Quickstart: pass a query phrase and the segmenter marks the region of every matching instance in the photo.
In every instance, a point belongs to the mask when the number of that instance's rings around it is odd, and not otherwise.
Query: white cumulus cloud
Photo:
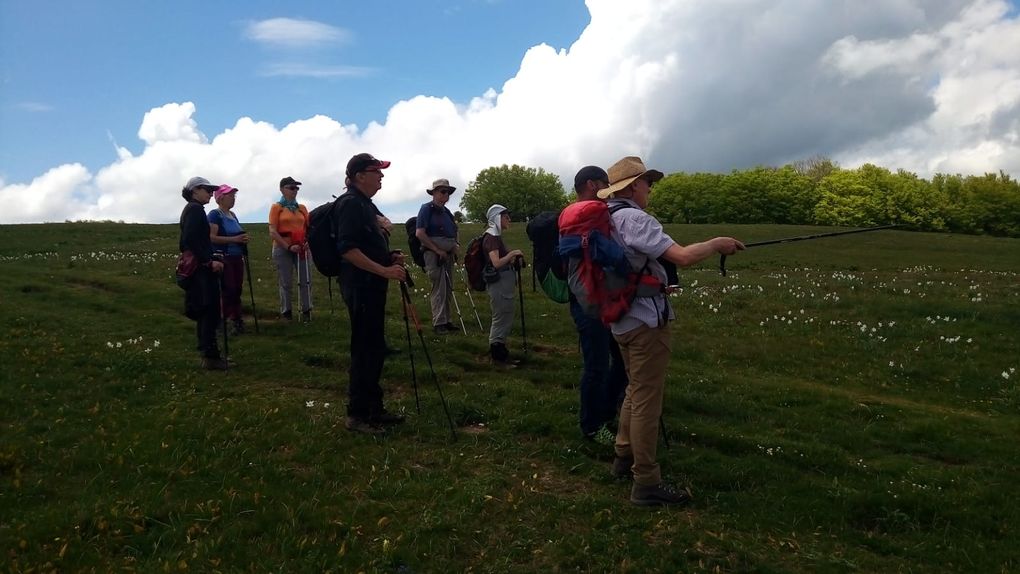
[[[179,188],[190,176],[199,175],[240,188],[236,208],[243,221],[265,221],[280,178],[289,174],[305,183],[299,198],[312,207],[341,191],[346,160],[363,150],[394,162],[375,201],[396,221],[416,212],[429,182],[444,176],[462,191],[481,169],[510,162],[547,169],[568,183],[578,167],[591,163],[606,165],[625,155],[642,155],[648,165],[664,171],[724,171],[827,155],[849,167],[868,161],[929,176],[936,172],[977,174],[1001,170],[1020,175],[1020,22],[1004,0],[891,0],[869,3],[845,0],[587,0],[592,22],[568,49],[537,45],[525,52],[515,76],[467,101],[421,95],[393,103],[384,120],[360,127],[326,115],[297,119],[281,127],[243,116],[221,134],[202,133],[192,102],[173,102],[151,109],[142,119],[138,134],[145,147],[136,156],[119,147],[117,160],[92,174],[80,164],[56,167],[27,184],[0,182],[1,221],[56,221],[82,218],[153,222],[174,222],[183,204]],[[281,43],[296,21],[276,18],[248,28],[249,37],[268,43]],[[310,27],[303,36],[338,42],[344,36],[339,29]]]

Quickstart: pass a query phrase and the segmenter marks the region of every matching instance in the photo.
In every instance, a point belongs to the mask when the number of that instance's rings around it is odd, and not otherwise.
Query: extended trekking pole
[[[457,437],[454,423],[441,387],[438,381],[424,337],[423,331],[408,289],[408,282],[400,282],[401,289],[401,293],[406,309],[414,323],[421,345],[429,367],[433,382],[435,385],[441,400],[450,428],[452,440],[456,441]]]
[[[533,252],[533,259],[531,269],[531,275],[532,291],[535,292],[537,291],[536,266],[535,265],[535,255]]]
[[[668,449],[670,448],[670,444],[668,436],[668,432],[665,425],[663,415],[660,414],[659,421],[660,425],[660,429],[665,447]]]
[[[467,278],[466,271],[462,264],[460,268],[462,272],[463,282],[477,322],[480,330],[484,335],[485,331],[483,326],[472,296],[469,282]]]
[[[412,374],[412,383],[414,391],[416,404],[416,411],[420,415],[420,402],[412,342],[411,341],[408,307],[408,302],[403,296],[407,289],[405,282],[401,282],[403,316],[405,324],[406,338]]]
[[[461,309],[457,300],[455,291],[452,285],[452,279],[448,269],[444,265],[444,270],[448,284],[449,289],[453,299],[454,305],[460,321],[462,329],[462,331],[466,336],[466,329],[462,314]]]
[[[310,311],[313,307],[311,274],[310,269],[310,264],[308,256],[307,244],[303,245],[303,249],[300,260],[304,261],[306,287],[308,294],[308,310]]]
[[[745,248],[809,240],[821,238],[860,233],[895,228],[901,226],[898,224],[892,224],[861,229],[846,231],[816,234],[771,240],[744,244]],[[720,255],[720,272],[722,276],[726,276],[727,272],[725,267],[726,255]]]
[[[248,248],[247,244],[243,244],[242,249],[243,263],[245,267],[249,291],[252,310],[252,315],[255,327],[256,334],[259,334],[259,328],[253,288],[251,269],[249,261]]]
[[[521,318],[523,349],[525,357],[528,351],[526,332],[526,326],[524,308],[523,292],[521,267],[520,265],[523,259],[519,258],[515,266],[519,298],[520,314]]]

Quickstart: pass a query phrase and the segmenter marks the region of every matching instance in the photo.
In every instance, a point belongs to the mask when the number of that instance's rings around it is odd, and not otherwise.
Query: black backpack
[[[526,232],[533,247],[533,268],[542,289],[550,299],[559,303],[566,303],[569,299],[569,287],[567,283],[567,269],[564,261],[559,255],[557,251],[559,240],[558,218],[561,212],[545,211],[538,214],[527,223]]]
[[[344,195],[334,200],[317,207],[310,212],[307,240],[316,269],[323,275],[327,277],[336,277],[340,274],[342,258],[337,249],[337,236],[340,211]]]
[[[416,233],[417,225],[417,217],[415,216],[406,221],[405,228],[407,235],[409,249],[413,262],[423,269],[425,268],[424,252],[422,244]]]

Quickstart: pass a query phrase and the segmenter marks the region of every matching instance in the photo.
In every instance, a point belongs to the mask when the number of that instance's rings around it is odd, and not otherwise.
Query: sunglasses
[[[300,187],[291,185],[289,186],[285,186],[284,189],[294,191],[298,191]]]

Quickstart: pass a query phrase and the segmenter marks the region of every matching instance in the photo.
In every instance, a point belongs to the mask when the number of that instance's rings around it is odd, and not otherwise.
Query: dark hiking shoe
[[[204,357],[202,360],[202,368],[208,370],[219,370],[223,371],[228,369],[228,360],[221,358],[216,358]]]
[[[405,423],[406,418],[402,415],[391,413],[387,411],[384,411],[380,413],[372,416],[368,419],[373,423],[379,425],[393,425]]]
[[[686,489],[680,489],[667,485],[664,482],[657,485],[647,486],[635,484],[633,485],[630,498],[631,503],[638,506],[684,505],[690,502],[692,498],[690,492]]]
[[[233,329],[231,333],[232,336],[238,336],[244,334],[246,331],[244,322],[241,320],[235,320],[233,324]]]
[[[292,311],[286,311],[282,313],[281,314],[281,318],[289,321],[293,319],[293,316]]]
[[[509,359],[509,351],[504,343],[490,343],[490,356],[494,362],[507,362]]]
[[[302,315],[301,313],[302,318],[302,322],[307,323],[311,321],[311,310],[305,310],[307,311],[302,311]]]
[[[345,421],[345,428],[350,431],[374,435],[385,433],[385,429],[369,420],[364,418],[348,416]]]
[[[615,478],[619,480],[631,479],[633,477],[632,468],[634,461],[633,457],[621,457],[617,456],[614,459],[611,469],[611,475]]]
[[[445,323],[447,324],[434,325],[434,332],[438,334],[449,333],[460,332],[460,329],[455,326],[451,323]]]

